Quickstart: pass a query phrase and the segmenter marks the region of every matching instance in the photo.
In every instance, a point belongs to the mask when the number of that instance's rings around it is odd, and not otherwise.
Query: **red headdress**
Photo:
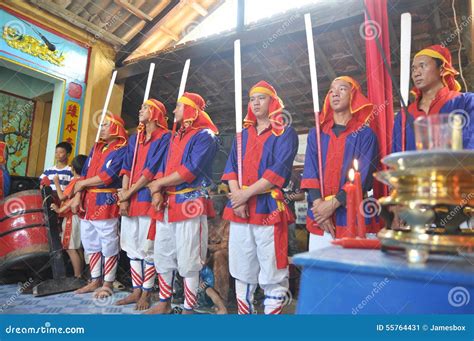
[[[183,123],[187,123],[189,128],[194,129],[210,129],[214,134],[218,134],[218,130],[209,116],[204,110],[206,104],[204,100],[199,94],[186,92],[177,101],[184,104]]]
[[[120,142],[114,147],[117,149],[127,144],[128,140],[128,136],[126,131],[124,127],[124,122],[122,118],[118,116],[111,113],[107,113],[105,120],[109,121],[110,123],[110,135],[118,138]]]
[[[155,99],[149,99],[144,102],[144,103],[150,107],[150,110],[151,116],[149,120],[151,121],[155,121],[158,126],[166,130],[168,130],[167,119],[166,115],[167,113],[166,108],[163,103]]]
[[[363,94],[360,85],[356,80],[351,77],[347,76],[343,76],[333,79],[336,80],[342,80],[348,82],[351,86],[350,109],[351,113],[355,119],[357,128],[366,123],[372,113],[373,109],[373,105]],[[322,110],[320,117],[320,122],[322,126],[326,126],[328,123],[331,127],[334,120],[334,112],[330,105],[330,101],[329,99],[330,93],[329,91],[325,98]]]
[[[273,86],[272,86],[264,80],[260,81],[251,88],[249,92],[249,97],[256,93],[262,93],[270,96],[271,100],[270,99],[268,118],[269,116],[272,126],[272,133],[277,136],[283,134],[284,130],[287,125],[287,123],[283,114],[284,105],[282,101],[278,96],[276,91]],[[244,120],[243,125],[246,129],[250,126],[256,126],[257,120],[249,101],[247,112],[247,115]]]
[[[443,65],[442,81],[445,86],[452,91],[461,91],[461,85],[454,79],[459,73],[452,65],[452,60],[450,51],[447,48],[440,45],[432,45],[418,52],[414,57],[421,56],[428,56],[437,59],[441,60],[443,62],[442,67]],[[421,95],[421,91],[415,87],[411,91],[415,97],[419,97]]]

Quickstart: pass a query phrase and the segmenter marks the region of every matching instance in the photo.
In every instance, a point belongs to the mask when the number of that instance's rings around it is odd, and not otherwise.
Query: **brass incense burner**
[[[405,222],[404,226],[392,228],[388,227],[380,231],[378,235],[384,249],[405,249],[409,263],[424,263],[431,252],[436,252],[474,256],[474,229],[469,226],[469,221],[474,215],[474,151],[462,150],[440,150],[434,151],[426,150],[390,154],[381,161],[390,169],[376,173],[376,178],[391,187],[391,195],[379,200],[382,207],[383,216],[388,226],[392,225],[393,214],[388,212],[397,212],[401,220]]]

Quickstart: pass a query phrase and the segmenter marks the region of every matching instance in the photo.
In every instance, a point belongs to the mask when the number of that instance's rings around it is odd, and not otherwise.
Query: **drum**
[[[16,271],[34,275],[42,271],[44,267],[48,264],[50,257],[49,253],[50,249],[48,241],[48,232],[42,204],[42,198],[39,190],[27,190],[10,195],[0,202],[0,277],[5,278],[7,272]]]

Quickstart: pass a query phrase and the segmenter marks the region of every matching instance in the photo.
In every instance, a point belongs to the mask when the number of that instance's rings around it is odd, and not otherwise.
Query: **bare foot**
[[[190,315],[194,314],[194,310],[189,310],[183,309],[181,314],[184,315]]]
[[[140,298],[141,294],[141,289],[139,288],[137,288],[133,290],[133,292],[124,298],[117,301],[116,304],[117,305],[125,305],[138,302]]]
[[[218,314],[228,314],[228,312],[226,308],[227,307],[221,306],[223,307],[215,307],[215,313]]]
[[[101,280],[94,280],[92,281],[83,287],[75,291],[76,294],[82,294],[92,292],[99,288],[101,285]]]
[[[144,313],[147,314],[170,314],[172,310],[171,307],[171,302],[169,301],[165,301],[167,302],[160,301],[159,303]]]
[[[150,299],[151,299],[150,295],[150,291],[147,291],[143,290],[139,299],[135,307],[135,310],[147,310],[150,306]]]
[[[94,296],[94,298],[102,299],[110,296],[113,295],[113,283],[111,282],[104,282],[102,287],[101,288],[96,290]]]

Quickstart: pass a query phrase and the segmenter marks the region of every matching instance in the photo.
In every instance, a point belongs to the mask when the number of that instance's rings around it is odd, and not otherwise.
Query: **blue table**
[[[379,250],[344,249],[335,245],[321,250],[300,254],[294,257],[294,263],[303,268],[296,314],[461,314],[474,313],[474,258],[443,255],[431,255],[427,263],[423,265],[409,265],[403,252],[384,253]]]

